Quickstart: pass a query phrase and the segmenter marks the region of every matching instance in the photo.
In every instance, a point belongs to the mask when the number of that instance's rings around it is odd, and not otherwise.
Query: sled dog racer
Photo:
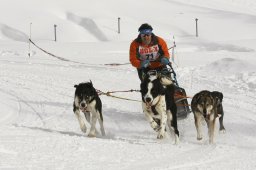
[[[153,30],[152,26],[146,23],[144,23],[138,28],[139,33],[138,37],[134,40],[132,42],[130,45],[130,61],[133,66],[137,68],[139,78],[142,82],[142,73],[146,73],[150,70],[155,70],[159,71],[166,67],[170,62],[169,60],[170,56],[166,42],[160,37],[155,35],[152,31],[154,31]]]
[[[134,40],[132,42],[130,46],[130,61],[132,65],[137,69],[139,77],[142,83],[143,79],[143,74],[146,74],[149,70],[153,70],[160,71],[164,68],[168,68],[167,67],[166,65],[171,64],[169,60],[170,56],[166,42],[160,37],[155,35],[154,35],[152,26],[147,23],[143,23],[138,29],[139,33],[138,37]],[[166,93],[166,102],[167,106],[171,106],[171,99],[174,97],[170,95],[172,94]]]

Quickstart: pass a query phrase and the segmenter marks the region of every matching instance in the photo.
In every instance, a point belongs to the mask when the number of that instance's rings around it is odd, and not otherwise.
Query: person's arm
[[[140,61],[137,57],[137,55],[136,57],[137,53],[136,48],[137,48],[136,43],[137,42],[133,41],[130,46],[130,53],[129,51],[130,58],[130,62],[134,67],[139,68],[140,66]]]
[[[163,57],[165,57],[169,59],[170,59],[170,56],[166,42],[161,38],[159,36],[158,39],[159,44],[161,47],[163,51]]]

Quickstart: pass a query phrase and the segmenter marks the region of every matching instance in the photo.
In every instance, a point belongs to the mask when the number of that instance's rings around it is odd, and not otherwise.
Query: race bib
[[[145,59],[152,61],[156,61],[159,57],[159,49],[158,45],[153,45],[155,46],[147,47],[139,46],[140,61],[141,60],[147,60]]]

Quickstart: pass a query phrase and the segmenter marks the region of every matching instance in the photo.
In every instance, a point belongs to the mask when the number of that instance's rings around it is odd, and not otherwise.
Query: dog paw
[[[154,121],[152,123],[151,121],[151,126],[154,130],[154,131],[158,132],[160,130],[160,126]]]
[[[174,144],[177,145],[179,144],[179,136],[177,135],[175,135],[175,139]]]
[[[89,133],[88,136],[89,137],[94,138],[92,137],[96,137],[96,135],[92,133]]]
[[[84,127],[81,127],[81,131],[85,133],[86,133],[87,129],[86,126],[82,126]]]
[[[157,135],[157,139],[161,139],[165,138],[165,132],[161,132]]]
[[[209,144],[211,145],[214,144],[213,140],[209,140]]]
[[[197,140],[202,140],[202,137],[197,137]]]
[[[158,136],[157,134],[157,139],[163,139],[164,137],[164,135],[163,134],[159,134]]]
[[[197,133],[197,140],[202,140],[203,136],[201,133]]]
[[[226,131],[224,127],[223,129],[220,129],[219,132],[223,134],[227,132]]]

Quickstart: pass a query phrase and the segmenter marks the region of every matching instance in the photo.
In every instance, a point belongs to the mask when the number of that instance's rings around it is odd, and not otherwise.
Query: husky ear
[[[223,98],[223,94],[221,92],[217,91],[213,91],[211,94],[213,98],[217,101],[218,104],[222,103]]]
[[[89,84],[90,82],[91,86],[93,87],[93,84],[91,80],[90,80]]]
[[[198,93],[198,96],[196,96],[196,103],[197,103],[201,102],[199,101],[202,100],[202,99],[205,94],[201,91],[201,92]]]
[[[223,97],[223,93],[219,92],[216,93],[218,93],[218,97],[222,103]]]
[[[74,85],[74,88],[77,88],[78,86],[79,85]]]

